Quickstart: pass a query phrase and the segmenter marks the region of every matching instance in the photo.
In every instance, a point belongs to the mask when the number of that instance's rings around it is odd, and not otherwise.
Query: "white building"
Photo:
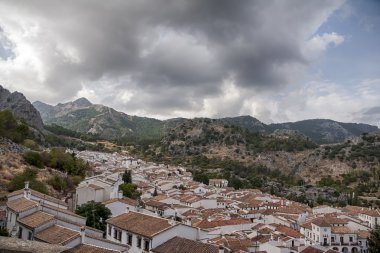
[[[130,211],[107,220],[107,239],[116,242],[129,246],[130,248],[128,252],[131,253],[152,252],[151,250],[178,235],[180,235],[184,238],[192,240],[201,240],[206,234],[202,231],[192,227],[179,223],[175,223],[174,221],[161,218],[151,215],[144,214],[139,212],[132,212]]]
[[[320,245],[330,249],[345,253],[367,253],[368,249],[366,239],[360,237],[360,231],[355,231],[346,225],[349,223],[346,220],[335,217],[329,216],[317,218],[310,222],[310,224],[305,224],[301,233],[304,233],[306,241],[309,245]]]
[[[105,172],[103,174],[87,178],[79,184],[76,189],[75,202],[75,208],[85,203],[92,201],[99,202],[103,202],[111,199],[120,197],[119,194],[119,187],[123,182],[121,173],[112,173]]]

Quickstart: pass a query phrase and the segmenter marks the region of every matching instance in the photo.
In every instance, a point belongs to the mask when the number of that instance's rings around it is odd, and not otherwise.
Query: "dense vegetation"
[[[15,175],[8,185],[8,190],[12,192],[18,190],[23,189],[25,185],[25,181],[29,181],[29,187],[32,189],[42,193],[47,194],[47,189],[45,184],[37,180],[37,176],[38,172],[36,169],[28,169],[23,172]]]
[[[377,227],[372,230],[371,229],[370,235],[368,239],[368,247],[369,253],[380,253],[380,227]]]
[[[111,211],[106,207],[102,204],[97,202],[92,201],[78,207],[75,213],[84,217],[86,217],[86,225],[103,231],[105,234],[106,230],[106,220],[111,217]]]
[[[260,188],[269,180],[277,180],[289,185],[296,185],[299,183],[294,175],[284,175],[280,170],[271,170],[262,165],[245,165],[244,163],[230,159],[220,159],[214,158],[210,159],[205,156],[200,155],[193,158],[191,166],[194,180],[208,184],[208,180],[211,178],[223,178],[229,180],[229,186],[233,187],[237,189],[242,188]]]
[[[49,131],[57,135],[61,135],[75,138],[87,141],[95,141],[100,139],[101,138],[97,135],[82,133],[77,132],[63,127],[56,124],[53,124],[49,125],[45,125],[44,128]]]
[[[124,183],[119,186],[119,190],[122,191],[123,195],[124,196],[133,199],[138,200],[140,198],[141,194],[141,192],[137,190],[137,185],[132,183]]]
[[[54,148],[47,152],[43,152],[29,151],[24,154],[24,158],[27,163],[36,167],[41,168],[45,166],[59,170],[73,176],[79,176],[84,177],[87,171],[90,170],[90,165],[81,159],[77,158],[74,153],[67,153],[64,148]]]
[[[0,111],[0,136],[8,138],[17,143],[21,143],[27,138],[30,136],[29,128],[26,124],[18,122],[17,120],[9,110],[3,110],[5,111]]]
[[[380,145],[375,143],[380,143],[380,136],[375,134],[362,134],[362,141],[355,144],[350,141],[344,143],[331,146],[326,146],[324,152],[324,158],[334,159],[336,158],[342,161],[367,161],[376,163],[380,163]]]

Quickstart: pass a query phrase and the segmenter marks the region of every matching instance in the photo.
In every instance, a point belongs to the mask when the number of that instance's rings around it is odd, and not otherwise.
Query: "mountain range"
[[[80,98],[74,101],[65,103],[60,103],[54,106],[38,101],[34,102],[33,105],[39,112],[45,124],[55,124],[77,132],[91,134],[98,136],[105,139],[114,140],[126,139],[127,140],[139,140],[143,139],[158,140],[170,129],[184,122],[195,120],[193,119],[177,118],[166,120],[160,120],[152,118],[133,116],[117,111],[112,108],[98,104],[93,104],[85,98]],[[266,124],[251,116],[240,116],[236,117],[232,117],[216,119],[224,124],[236,126],[246,129],[251,132],[256,132],[269,134],[279,130],[291,130],[300,132],[318,144],[337,143],[359,136],[361,133],[379,131],[379,127],[366,124],[350,123],[344,123],[335,121],[328,119],[313,119],[293,122],[270,124]]]

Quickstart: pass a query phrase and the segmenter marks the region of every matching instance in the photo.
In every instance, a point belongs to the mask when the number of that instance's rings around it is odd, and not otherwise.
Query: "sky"
[[[22,92],[31,102],[37,100],[51,104],[70,101],[84,96],[92,102],[106,105],[128,114],[163,119],[178,117],[208,117],[217,118],[229,116],[250,115],[266,123],[295,121],[316,118],[326,118],[346,122],[360,122],[380,125],[380,0],[238,0],[108,0],[0,0],[0,85],[12,91]]]

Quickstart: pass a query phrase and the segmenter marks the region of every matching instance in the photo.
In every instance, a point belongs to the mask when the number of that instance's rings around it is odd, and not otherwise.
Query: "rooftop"
[[[82,244],[81,244],[76,247],[70,250],[70,253],[114,253],[119,252],[121,251],[116,251],[108,249],[97,247],[92,245]]]
[[[39,211],[30,215],[18,220],[19,223],[25,226],[33,229],[38,227],[53,220],[54,220],[54,216],[40,211]]]
[[[152,237],[157,234],[167,229],[173,225],[170,225],[168,220],[149,215],[143,214],[138,212],[134,212],[130,211],[130,212],[122,214],[118,216],[108,219],[107,223],[124,230],[140,235],[147,237]]]
[[[45,194],[39,192],[34,190],[30,189],[31,195],[41,199],[44,200],[49,201],[53,203],[61,205],[65,207],[67,207],[67,205],[65,202],[58,199]],[[20,189],[22,190],[19,190],[12,192],[7,195],[8,197],[9,198],[13,196],[22,195],[24,194],[24,189]]]
[[[251,222],[249,220],[240,218],[235,218],[237,219],[219,220],[212,220],[214,221],[203,220],[194,224],[195,227],[202,228],[212,228],[224,226],[235,225],[251,224]]]
[[[0,252],[12,252],[35,253],[57,253],[66,252],[67,248],[63,246],[59,245],[54,245],[41,242],[24,240],[10,237],[4,237],[0,236]]]
[[[55,244],[66,245],[66,244],[80,236],[79,232],[56,225],[53,226],[38,233],[34,236],[34,238],[40,241],[46,242],[51,244]]]
[[[38,203],[34,201],[26,199],[26,198],[23,197],[9,202],[7,202],[7,207],[17,213],[19,213],[30,209],[38,206]]]
[[[157,253],[218,253],[218,248],[215,246],[208,244],[196,241],[183,238],[179,237],[175,237],[153,249],[152,248],[152,252]]]

